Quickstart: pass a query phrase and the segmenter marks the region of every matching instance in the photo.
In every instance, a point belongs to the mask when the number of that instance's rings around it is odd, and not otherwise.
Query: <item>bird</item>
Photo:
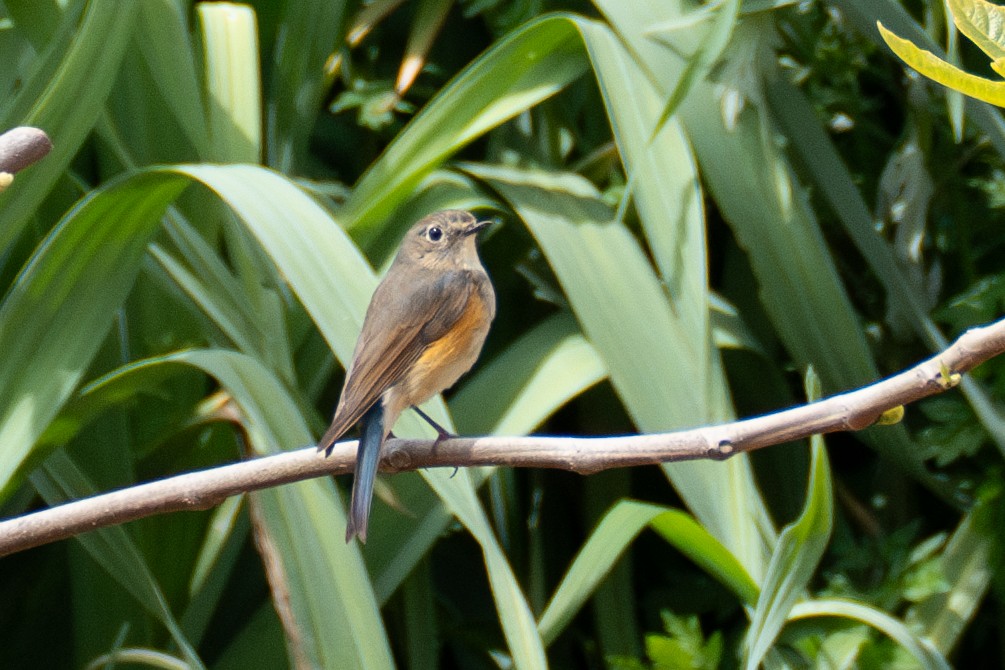
[[[346,532],[346,543],[357,537],[365,544],[374,484],[383,444],[401,413],[410,406],[438,430],[438,440],[450,435],[416,406],[453,385],[477,360],[495,315],[496,305],[494,289],[477,253],[476,234],[491,222],[477,220],[469,211],[442,210],[422,218],[408,230],[391,265],[371,298],[330,427],[318,442],[317,449],[329,456],[336,441],[358,422],[361,432],[356,460]]]

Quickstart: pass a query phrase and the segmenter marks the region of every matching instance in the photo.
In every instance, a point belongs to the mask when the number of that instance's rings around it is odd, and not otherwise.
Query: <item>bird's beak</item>
[[[476,234],[494,222],[491,220],[487,220],[485,221],[477,221],[464,231],[463,236],[468,236]]]

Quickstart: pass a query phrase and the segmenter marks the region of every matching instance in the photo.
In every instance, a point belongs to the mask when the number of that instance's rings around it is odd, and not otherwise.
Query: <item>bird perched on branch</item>
[[[477,233],[488,225],[466,211],[446,210],[429,215],[412,226],[403,239],[398,254],[371,299],[331,425],[317,445],[328,456],[334,444],[352,425],[359,423],[361,427],[345,541],[357,536],[365,543],[370,509],[381,448],[401,412],[411,406],[438,431],[440,439],[450,435],[416,406],[453,385],[476,362],[495,313],[495,297],[492,285],[479,259],[475,241]]]

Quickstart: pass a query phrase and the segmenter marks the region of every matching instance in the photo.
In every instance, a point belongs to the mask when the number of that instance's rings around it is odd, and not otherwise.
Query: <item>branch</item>
[[[389,439],[385,446],[380,469],[393,472],[432,467],[500,466],[557,468],[587,474],[613,468],[702,459],[723,460],[738,453],[824,433],[861,430],[873,424],[884,412],[947,390],[960,383],[960,374],[1005,351],[1005,319],[984,327],[969,330],[943,352],[906,371],[861,389],[768,415],[721,425],[661,434],[595,438],[543,437],[490,437],[449,439],[442,441]],[[351,472],[354,466],[357,441],[336,443],[331,455],[325,459],[312,447],[179,475],[69,503],[0,522],[0,557],[95,529],[168,512],[211,508],[230,496],[320,476]]]
[[[46,133],[40,129],[31,127],[18,127],[0,135],[0,173],[7,173],[12,175],[40,160],[50,152],[52,144]]]

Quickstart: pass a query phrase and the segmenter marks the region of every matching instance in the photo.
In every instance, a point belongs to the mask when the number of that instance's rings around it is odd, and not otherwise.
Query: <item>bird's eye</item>
[[[432,226],[427,230],[426,235],[429,240],[433,242],[437,242],[441,240],[443,236],[443,232],[442,229],[436,226]]]

